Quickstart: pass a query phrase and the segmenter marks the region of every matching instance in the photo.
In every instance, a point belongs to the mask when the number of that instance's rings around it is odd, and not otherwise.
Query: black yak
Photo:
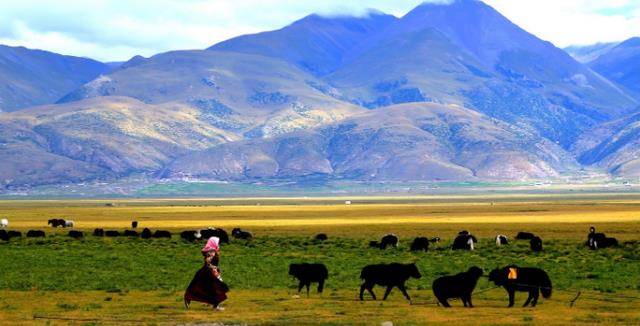
[[[465,231],[461,231],[458,235],[454,240],[452,247],[453,250],[475,250],[475,243],[477,243],[477,239],[472,235]]]
[[[602,248],[613,247],[618,246],[618,241],[614,238],[605,237],[607,236],[603,233],[596,233],[595,228],[592,226],[588,235],[587,246],[593,250],[598,250],[596,249]]]
[[[105,236],[108,237],[119,237],[121,232],[113,230],[108,230],[106,231],[105,232]]]
[[[495,241],[497,246],[508,245],[508,239],[506,235],[497,235]]]
[[[70,232],[69,230],[68,236],[75,239],[80,239],[84,237],[84,233],[82,231],[72,230]]]
[[[396,248],[399,244],[399,240],[397,236],[393,234],[388,234],[384,236],[383,236],[381,240],[379,245],[381,249],[385,249],[390,246]]]
[[[49,219],[48,221],[48,225],[50,225],[54,228],[61,227],[65,227],[66,223],[67,222],[63,219]]]
[[[144,239],[150,239],[152,237],[152,233],[150,229],[148,228],[144,228],[140,235],[141,238]]]
[[[131,227],[132,229],[136,229],[138,226],[138,221],[132,221],[131,223]]]
[[[536,236],[532,233],[528,232],[518,232],[518,233],[515,237],[516,240],[530,240]]]
[[[467,271],[451,276],[444,276],[437,279],[433,282],[432,287],[435,296],[444,307],[451,307],[447,299],[458,298],[462,300],[464,307],[473,307],[471,299],[471,295],[475,288],[478,280],[483,274],[483,272],[481,268],[473,266]]]
[[[318,293],[322,293],[323,291],[325,281],[328,277],[328,271],[327,267],[323,264],[313,264],[303,263],[301,264],[290,264],[289,269],[289,274],[299,280],[298,293],[301,293],[302,288],[306,286],[307,292],[307,296],[309,296],[310,286],[312,282],[318,282],[318,287],[317,289]]]
[[[370,241],[369,243],[369,247],[374,248],[380,248],[380,243],[377,241]]]
[[[0,240],[6,241],[10,240],[9,239],[7,231],[2,229],[1,231],[0,229]]]
[[[16,238],[20,238],[22,237],[22,233],[19,231],[7,231],[7,234],[9,239]]]
[[[125,230],[123,235],[126,237],[138,237],[138,232],[133,230]]]
[[[429,239],[425,237],[418,237],[413,240],[413,241],[410,247],[410,251],[428,251],[430,243]]]
[[[95,228],[93,232],[93,236],[99,237],[103,237],[105,232],[104,233],[104,229],[100,228]]]
[[[180,235],[181,239],[182,239],[189,242],[194,242],[199,239],[201,238],[201,234],[197,231],[182,231]]]
[[[541,291],[544,298],[550,298],[552,291],[552,284],[547,274],[544,270],[536,268],[522,268],[515,266],[508,266],[501,269],[495,269],[490,272],[489,277],[489,281],[494,282],[495,285],[504,287],[509,296],[509,307],[513,307],[515,298],[515,292],[517,291],[530,293],[525,303],[524,307],[528,306],[531,302],[532,307],[536,306]]]
[[[156,230],[153,234],[153,238],[171,238],[171,234],[169,231],[161,230]]]
[[[200,232],[202,239],[208,239],[215,236],[219,238],[220,240],[220,244],[228,244],[229,242],[229,236],[227,232],[223,229],[219,228],[209,228],[207,229],[201,230]]]
[[[237,239],[251,240],[253,236],[250,232],[242,230],[239,228],[234,228],[232,231],[232,236]]]
[[[405,264],[394,263],[390,264],[386,264],[368,265],[362,269],[360,276],[364,281],[360,288],[360,301],[364,300],[363,296],[365,288],[371,294],[374,300],[377,300],[372,288],[376,285],[386,286],[386,290],[383,299],[386,300],[393,287],[398,287],[405,297],[405,298],[411,302],[411,299],[406,290],[406,283],[409,278],[414,278],[418,279],[422,277],[415,263],[411,264]]]
[[[319,233],[321,234],[317,234],[314,238],[314,240],[319,241],[325,241],[329,238],[328,237],[325,233]]]
[[[542,241],[542,240],[540,237],[536,236],[530,240],[530,246],[531,250],[535,252],[539,252],[543,250]]]
[[[45,237],[45,232],[40,230],[29,230],[26,235],[26,237],[31,238]]]

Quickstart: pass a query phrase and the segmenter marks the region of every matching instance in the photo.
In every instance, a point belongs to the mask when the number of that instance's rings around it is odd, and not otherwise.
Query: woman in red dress
[[[197,301],[211,304],[217,310],[225,310],[219,305],[227,298],[226,294],[229,290],[227,285],[223,282],[220,274],[219,263],[219,237],[211,237],[201,251],[204,257],[204,265],[195,275],[188,287],[185,293],[184,298],[185,307],[188,309],[191,301]]]

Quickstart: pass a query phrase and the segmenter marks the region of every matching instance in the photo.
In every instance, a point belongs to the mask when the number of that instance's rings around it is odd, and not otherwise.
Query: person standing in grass
[[[201,251],[204,258],[204,266],[197,272],[185,292],[184,299],[185,306],[188,310],[191,301],[197,301],[211,304],[215,309],[221,311],[225,309],[219,305],[227,298],[226,294],[229,290],[228,286],[223,282],[219,267],[220,256],[219,237],[210,237]]]

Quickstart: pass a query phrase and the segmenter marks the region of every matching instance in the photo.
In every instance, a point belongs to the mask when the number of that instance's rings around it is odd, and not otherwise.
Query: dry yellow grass
[[[490,199],[470,197],[450,198],[412,198],[413,203],[408,203],[406,198],[379,198],[360,204],[357,197],[352,205],[337,204],[343,199],[287,199],[287,205],[280,200],[261,198],[242,200],[242,206],[237,199],[219,200],[200,199],[132,200],[114,201],[114,207],[105,206],[106,201],[38,201],[0,202],[0,215],[9,217],[12,227],[21,229],[46,227],[47,218],[60,217],[75,220],[77,228],[90,229],[98,227],[109,228],[124,228],[129,226],[131,220],[139,220],[142,226],[153,228],[183,229],[213,226],[228,228],[237,226],[265,230],[272,233],[300,230],[336,230],[360,227],[383,229],[392,225],[401,229],[407,228],[444,229],[474,226],[480,229],[499,229],[506,225],[527,224],[534,225],[545,225],[548,230],[552,224],[571,229],[578,224],[582,227],[589,224],[640,224],[640,199],[601,199],[579,198],[572,200],[550,200],[546,197],[533,196],[513,199],[509,195]]]
[[[205,305],[194,303],[190,310],[183,309],[180,292],[151,292],[107,293],[95,291],[78,293],[33,291],[29,292],[0,291],[0,302],[5,308],[0,310],[0,321],[11,321],[11,325],[54,324],[129,324],[232,323],[240,321],[251,324],[295,325],[320,323],[377,325],[385,321],[392,321],[395,325],[412,324],[437,324],[460,325],[491,324],[523,324],[556,325],[601,323],[606,324],[640,324],[640,302],[622,299],[591,292],[584,293],[573,308],[569,306],[569,301],[574,298],[575,293],[555,293],[552,300],[543,300],[537,308],[506,308],[506,293],[501,288],[474,295],[475,309],[462,308],[460,302],[454,301],[452,310],[435,306],[431,291],[413,289],[414,305],[409,305],[399,293],[393,292],[387,302],[375,301],[358,302],[353,291],[342,291],[326,293],[322,296],[295,298],[290,292],[281,290],[240,290],[231,292],[224,312],[215,312]],[[520,303],[525,299],[521,293],[517,298]]]

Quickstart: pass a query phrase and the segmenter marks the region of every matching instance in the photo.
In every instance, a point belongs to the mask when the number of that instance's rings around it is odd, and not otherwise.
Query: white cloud
[[[105,0],[23,0],[19,1],[3,1],[0,5],[0,43],[44,49],[60,53],[91,57],[102,60],[125,60],[136,54],[147,56],[160,52],[179,49],[205,48],[215,43],[237,35],[279,28],[311,13],[334,14],[363,14],[371,7],[400,17],[423,0],[325,0],[321,1],[259,0],[134,0],[125,1]],[[640,0],[485,0],[491,5],[525,29],[560,46],[620,40],[633,36],[640,36]]]

